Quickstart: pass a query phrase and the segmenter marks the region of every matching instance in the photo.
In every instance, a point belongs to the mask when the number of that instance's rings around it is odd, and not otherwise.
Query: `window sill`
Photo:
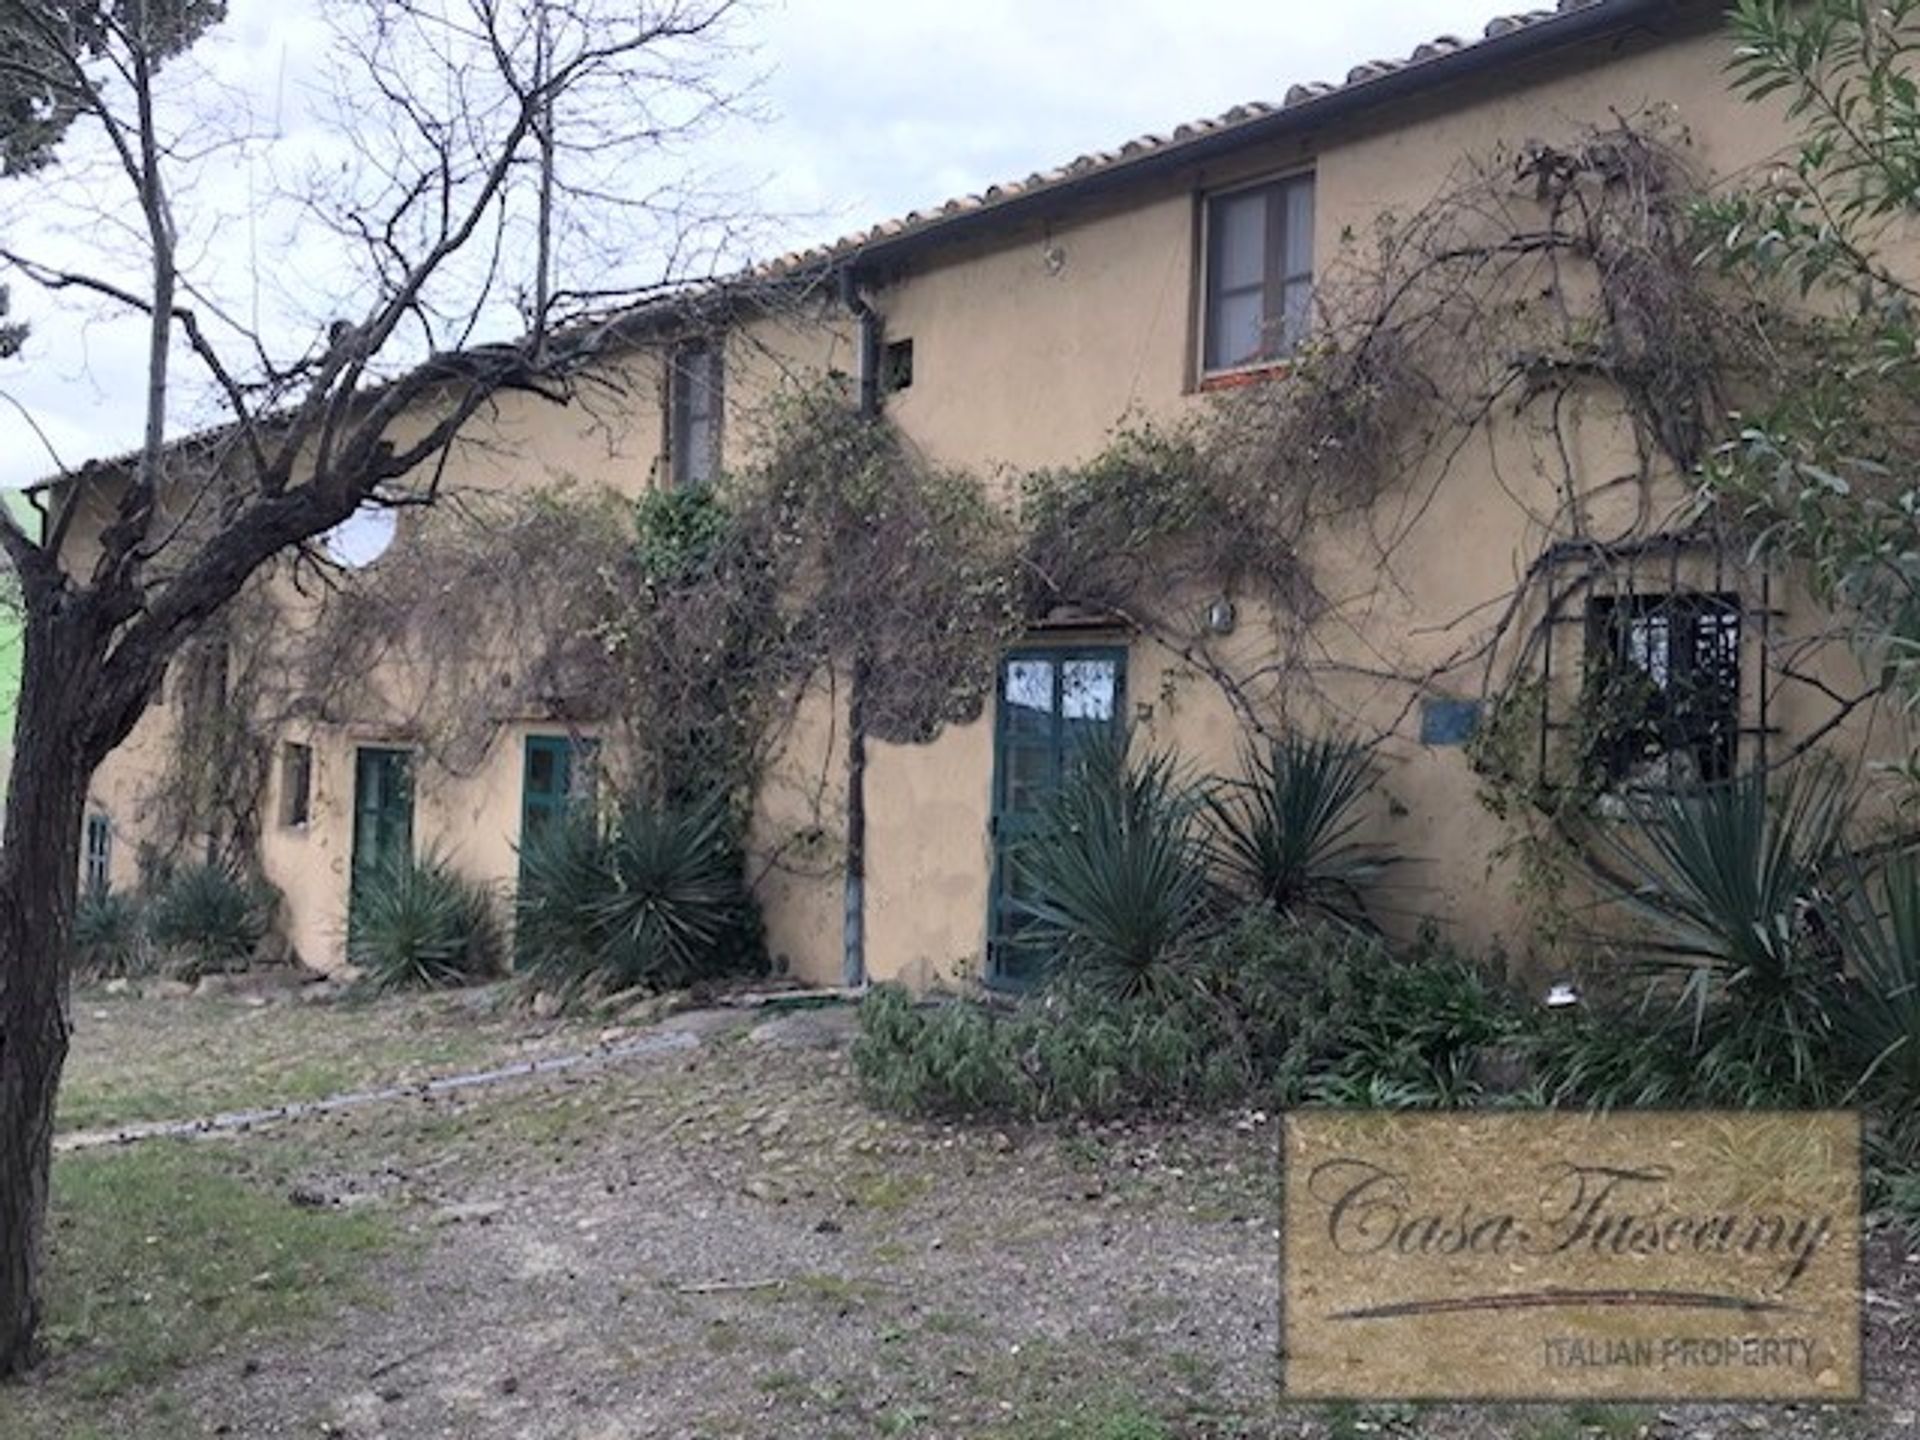
[[[1208,373],[1201,376],[1197,388],[1199,394],[1229,391],[1287,378],[1293,371],[1295,363],[1292,359],[1282,359],[1235,369]]]

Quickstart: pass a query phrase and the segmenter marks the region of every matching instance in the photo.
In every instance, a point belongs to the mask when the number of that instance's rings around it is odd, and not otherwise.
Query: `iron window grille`
[[[1587,601],[1587,661],[1581,709],[1587,722],[1585,762],[1607,787],[1642,783],[1651,777],[1668,787],[1717,782],[1732,778],[1738,764],[1741,684],[1741,608],[1737,595],[1686,592],[1595,596]]]
[[[1778,619],[1772,573],[1765,567],[1728,566],[1729,543],[1709,532],[1685,532],[1608,545],[1574,541],[1557,546],[1541,562],[1542,613],[1528,667],[1538,680],[1536,780],[1548,792],[1572,787],[1601,794],[1688,788],[1768,766],[1779,733],[1772,720],[1773,698],[1789,674],[1775,665],[1773,629]]]
[[[93,815],[88,817],[86,824],[82,880],[84,891],[91,895],[105,895],[111,886],[111,860],[112,840],[111,823],[106,815]]]

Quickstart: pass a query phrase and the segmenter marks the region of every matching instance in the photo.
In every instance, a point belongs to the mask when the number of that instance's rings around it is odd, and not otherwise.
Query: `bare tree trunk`
[[[107,522],[81,546],[65,544],[86,477],[70,476],[41,544],[0,509],[0,548],[20,578],[28,629],[9,811],[0,843],[0,1379],[29,1364],[40,1313],[54,1099],[68,1050],[67,974],[87,786],[97,766],[135,728],[172,656],[273,558],[326,533],[368,501],[402,502],[382,488],[405,480],[405,504],[432,504],[444,470],[437,464],[493,395],[513,390],[568,404],[573,376],[595,364],[616,328],[602,320],[573,332],[563,353],[550,343],[557,197],[604,199],[557,176],[555,156],[591,142],[654,148],[720,110],[699,57],[676,61],[677,46],[718,30],[734,0],[682,0],[640,7],[609,0],[540,1],[537,82],[521,74],[526,11],[489,4],[457,18],[411,0],[343,8],[342,40],[380,82],[361,95],[375,119],[343,105],[335,132],[379,173],[363,188],[349,166],[338,196],[304,202],[330,225],[363,202],[388,208],[348,244],[370,246],[380,283],[360,323],[340,322],[317,357],[303,340],[291,366],[275,365],[261,335],[245,337],[246,366],[232,369],[193,306],[206,294],[181,270],[169,181],[181,153],[152,89],[158,69],[219,18],[225,7],[0,0],[9,63],[25,35],[60,107],[96,118],[140,209],[151,248],[150,284],[130,289],[116,276],[4,254],[4,261],[50,293],[74,289],[148,321],[144,441],[137,465],[103,466],[94,494],[110,501]],[[542,181],[536,338],[528,347],[468,344],[474,328],[498,298],[509,187],[537,145]],[[232,411],[217,445],[171,452],[165,447],[172,343],[181,338]],[[423,183],[394,192],[384,165],[387,121],[428,137]],[[610,101],[644,83],[696,101],[690,117],[636,133],[627,104]],[[187,505],[200,524],[159,526],[167,480],[203,482],[206,506]],[[492,248],[468,301],[441,296],[465,258]],[[563,150],[554,131],[561,98],[578,92],[581,139]],[[425,344],[429,358],[371,387],[384,365]],[[437,316],[443,304],[466,319],[450,349]],[[404,441],[390,432],[417,418],[427,427]],[[612,292],[574,303],[604,314]],[[354,10],[373,11],[369,25],[344,25]],[[271,403],[275,418],[263,426],[255,405]]]
[[[75,678],[55,666],[84,637],[54,634],[75,624],[69,613],[30,621],[4,839],[0,846],[0,1378],[22,1373],[32,1362],[43,1303],[45,1232],[55,1099],[68,1047],[69,999],[65,959],[77,889],[80,840],[90,766],[80,751]]]
[[[554,140],[554,98],[549,88],[551,62],[550,11],[543,2],[538,12],[535,80],[544,97],[540,104],[537,135],[540,171],[539,184],[534,315],[531,324],[535,359],[544,358],[548,312],[551,304],[555,151]]]
[[[104,749],[91,742],[87,698],[95,693],[105,655],[104,618],[89,601],[43,583],[30,585],[25,651],[4,837],[0,842],[0,1379],[21,1373],[35,1361],[44,1302],[45,1243],[56,1097],[68,1049],[71,1016],[66,956],[71,938],[86,790]],[[176,288],[174,229],[160,170],[160,150],[153,120],[151,15],[142,8],[140,43],[133,47],[133,82],[139,118],[137,157],[128,156],[153,247],[145,427],[140,466],[120,518],[143,529],[158,491],[164,458],[170,346]]]

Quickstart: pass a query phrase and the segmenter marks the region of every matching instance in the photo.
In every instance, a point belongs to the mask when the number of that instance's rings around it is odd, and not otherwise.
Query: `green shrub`
[[[1696,1066],[1695,1038],[1669,1006],[1639,1007],[1617,1003],[1586,1004],[1577,1010],[1544,1016],[1526,1042],[1544,1095],[1551,1104],[1600,1108],[1680,1108],[1702,1100],[1703,1080]]]
[[[1842,784],[1826,771],[1802,771],[1771,796],[1762,773],[1691,791],[1636,798],[1629,823],[1602,840],[1598,874],[1619,906],[1638,926],[1624,942],[1657,978],[1670,981],[1691,1033],[1687,1043],[1703,1086],[1723,1102],[1743,1096],[1762,1104],[1794,1096],[1815,1104],[1825,1100],[1841,990],[1841,956],[1829,903],[1849,813]]]
[[[1243,1034],[1268,1095],[1276,1104],[1318,1103],[1400,1108],[1461,1106],[1480,1100],[1479,1062],[1484,1052],[1513,1040],[1522,1022],[1510,996],[1475,963],[1431,939],[1398,951],[1379,937],[1342,925],[1301,926],[1264,911],[1250,911],[1220,937],[1208,953],[1208,986],[1233,1029]]]
[[[1638,928],[1619,942],[1650,972],[1644,994],[1603,996],[1577,1014],[1545,1019],[1530,1042],[1546,1096],[1554,1103],[1611,1106],[1805,1107],[1857,1102],[1867,1111],[1874,1161],[1897,1171],[1920,1164],[1920,861],[1900,856],[1869,873],[1844,853],[1850,809],[1842,780],[1818,769],[1801,772],[1770,794],[1765,775],[1753,775],[1695,791],[1635,799],[1627,823],[1602,837],[1595,860],[1603,885]]]
[[[1201,932],[1209,907],[1209,884],[1198,823],[1205,793],[1181,777],[1173,757],[1165,751],[1134,760],[1125,731],[1113,730],[1087,741],[1044,809],[1036,834],[1017,848],[1010,862],[1020,867],[1033,895],[1022,907],[1032,923],[1022,942],[1043,946],[1087,988],[1123,998],[1167,991],[1181,982],[1180,964]]]
[[[409,855],[391,858],[373,877],[357,898],[349,945],[349,957],[375,989],[436,988],[466,984],[499,973],[504,960],[504,942],[491,897],[485,888],[461,878],[437,855],[417,859]]]
[[[921,1006],[896,985],[876,985],[860,1007],[860,1031],[851,1050],[855,1067],[876,1103],[902,1113],[970,1115],[1031,1112],[1036,1107],[1030,1079],[1020,1064],[1015,1025],[1010,1019],[974,1005],[957,1002]]]
[[[591,815],[574,811],[530,836],[521,851],[519,879],[514,904],[514,957],[517,970],[553,976],[587,975],[597,967],[604,940],[598,906],[610,882],[607,834]]]
[[[1403,955],[1377,942],[1366,955],[1306,948],[1311,987],[1300,1003],[1317,1044],[1305,1074],[1306,1097],[1319,1103],[1386,1108],[1452,1108],[1484,1100],[1480,1061],[1487,1052],[1517,1038],[1522,1022],[1510,995],[1476,963],[1429,939]]]
[[[85,982],[137,976],[152,968],[152,951],[148,944],[141,905],[136,897],[119,891],[91,891],[81,896],[76,906],[72,935],[72,963],[75,976]]]
[[[861,1030],[853,1049],[855,1068],[875,1103],[898,1112],[966,1118],[1003,1116],[1029,1120],[1069,1117],[1103,1118],[1145,1109],[1223,1104],[1247,1095],[1254,1087],[1240,1057],[1214,1050],[1212,1028],[1193,1000],[1169,1005],[1151,997],[1125,997],[1065,983],[1009,1012],[952,999],[921,1006],[895,987],[877,986],[861,1007]]]
[[[1836,1029],[1838,1061],[1850,1088],[1849,1102],[1864,1104],[1872,1118],[1870,1140],[1885,1163],[1913,1174],[1911,1193],[1920,1200],[1920,858],[1907,853],[1890,860],[1872,878],[1855,871],[1842,924],[1852,975]]]
[[[758,972],[765,965],[758,907],[744,884],[745,861],[735,822],[722,796],[687,805],[667,808],[629,801],[604,828],[589,814],[576,814],[546,828],[525,850],[516,913],[516,948],[520,969],[570,988],[588,983],[621,989],[642,985],[669,988],[725,974]]]
[[[1381,942],[1341,927],[1300,927],[1254,912],[1217,935],[1194,953],[1189,983],[1158,993],[1119,994],[1066,978],[1009,1012],[956,1001],[917,1007],[903,992],[880,986],[862,1007],[855,1068],[874,1102],[896,1111],[950,1116],[1105,1117],[1142,1110],[1205,1109],[1238,1103],[1289,1105],[1304,1102],[1408,1106],[1461,1105],[1481,1099],[1476,1063],[1484,1050],[1512,1038],[1517,1022],[1507,997],[1467,961],[1433,945],[1396,955]]]
[[[725,506],[712,486],[649,490],[637,503],[635,513],[636,556],[642,576],[655,585],[675,584],[705,567],[726,536],[730,520]]]
[[[1347,738],[1308,739],[1291,735],[1266,749],[1249,751],[1243,776],[1212,793],[1209,804],[1214,823],[1213,860],[1240,893],[1297,922],[1321,918],[1365,929],[1370,925],[1366,895],[1396,858],[1384,848],[1362,843],[1353,838],[1363,819],[1358,808],[1374,782],[1371,755],[1367,747]]]
[[[271,928],[277,897],[264,882],[241,876],[221,865],[195,864],[176,871],[158,887],[149,904],[147,927],[150,938],[163,952],[170,967],[184,978],[248,968]]]

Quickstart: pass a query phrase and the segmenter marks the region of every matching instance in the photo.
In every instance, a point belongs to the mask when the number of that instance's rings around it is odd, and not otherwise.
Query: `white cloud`
[[[695,159],[755,194],[766,247],[827,240],[853,227],[1036,170],[1251,99],[1277,100],[1294,81],[1338,78],[1364,59],[1402,55],[1436,33],[1474,34],[1489,12],[1487,0],[1349,0],[1338,6],[1179,3],[1175,0],[978,0],[875,4],[868,0],[790,0],[766,5],[744,21],[740,37],[758,47],[741,68],[766,72],[764,124],[738,124],[705,145]],[[229,23],[194,57],[212,85],[230,86],[284,140],[209,167],[177,204],[226,304],[285,326],[317,324],[346,282],[339,265],[257,214],[256,189],[290,173],[280,152],[324,157],[328,145],[305,98],[322,44],[311,0],[236,0]],[[67,461],[125,451],[140,434],[144,345],[140,326],[15,283],[15,305],[36,327],[25,354],[0,366],[0,391],[26,407]],[[86,252],[99,237],[39,214],[33,177],[0,190],[0,231],[17,244],[23,232],[53,258]],[[45,453],[16,411],[0,404],[0,485],[24,484],[50,469]],[[183,394],[177,427],[203,422],[210,413]]]

